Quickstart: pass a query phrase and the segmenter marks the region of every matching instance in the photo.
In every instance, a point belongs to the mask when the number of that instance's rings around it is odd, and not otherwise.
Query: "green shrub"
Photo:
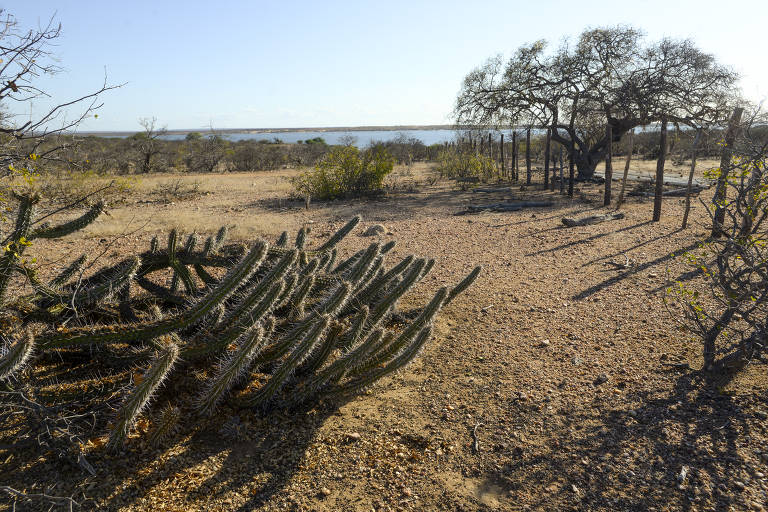
[[[461,152],[452,148],[441,151],[438,155],[438,170],[441,176],[454,179],[458,179],[476,177],[485,183],[498,175],[498,170],[495,162],[489,157],[472,153]]]
[[[367,195],[381,190],[384,178],[392,171],[394,164],[394,159],[388,152],[378,145],[361,152],[354,145],[344,147],[335,147],[316,164],[315,168],[304,172],[292,181],[294,187],[299,194],[319,199],[331,199],[339,197],[350,197]]]

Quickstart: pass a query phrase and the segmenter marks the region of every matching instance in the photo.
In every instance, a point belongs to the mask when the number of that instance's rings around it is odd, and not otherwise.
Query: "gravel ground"
[[[89,477],[78,468],[42,455],[0,446],[0,482],[28,492],[42,492],[62,496],[73,495],[87,509],[152,511],[265,510],[761,510],[766,502],[768,451],[765,363],[757,360],[732,380],[706,383],[695,370],[701,366],[700,347],[679,329],[663,304],[667,279],[683,275],[687,268],[670,254],[689,250],[706,235],[704,207],[693,209],[694,226],[680,232],[681,199],[666,199],[661,223],[651,223],[652,200],[629,199],[623,220],[565,229],[561,217],[602,214],[599,185],[582,185],[572,201],[535,187],[492,193],[458,192],[440,183],[378,200],[317,204],[305,211],[303,203],[222,193],[194,201],[194,209],[229,222],[277,213],[293,226],[311,223],[316,241],[358,212],[365,221],[343,245],[348,253],[365,246],[374,238],[359,236],[370,225],[383,224],[387,231],[377,238],[399,241],[390,262],[411,252],[438,259],[434,270],[402,307],[421,305],[442,284],[456,281],[479,263],[485,268],[476,284],[441,313],[433,339],[419,359],[402,372],[346,403],[323,403],[312,409],[259,415],[246,411],[224,410],[220,419],[197,426],[193,417],[173,445],[157,452],[136,442],[128,453],[112,458],[95,449],[88,458],[98,475]],[[467,203],[552,199],[556,206],[511,212],[455,216]],[[94,252],[110,244],[95,231],[53,244],[59,253]],[[104,250],[107,259],[147,247],[150,231],[129,234]],[[238,440],[225,440],[217,432],[224,418],[238,413],[246,428]],[[155,203],[140,206],[151,215],[170,215],[175,205]],[[36,506],[19,504],[15,510],[44,510]],[[278,234],[271,224],[264,234]],[[0,443],[9,443],[7,431]]]

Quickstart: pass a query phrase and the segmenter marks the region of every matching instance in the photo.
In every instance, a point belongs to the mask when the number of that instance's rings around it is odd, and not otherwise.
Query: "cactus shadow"
[[[235,493],[248,496],[246,502],[239,506],[229,505],[226,510],[249,511],[264,506],[278,493],[287,486],[300,467],[306,451],[315,440],[315,433],[347,400],[311,405],[252,412],[238,411],[245,429],[234,436],[212,427],[199,429],[182,443],[186,449],[180,450],[174,446],[175,454],[158,461],[149,460],[137,461],[135,468],[152,464],[156,466],[153,472],[145,472],[142,477],[133,476],[131,485],[114,494],[109,502],[129,505],[152,494],[153,488],[163,484],[162,476],[171,473],[185,480],[187,499],[215,503],[217,499],[226,500]],[[194,475],[205,472],[207,476],[202,479]]]

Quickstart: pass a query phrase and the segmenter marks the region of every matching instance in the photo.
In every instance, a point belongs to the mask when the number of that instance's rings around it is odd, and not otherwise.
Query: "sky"
[[[161,1],[17,0],[0,4],[24,28],[34,28],[54,17],[62,26],[62,33],[51,49],[63,70],[53,77],[42,77],[34,82],[58,104],[98,89],[106,76],[109,84],[125,84],[103,95],[98,117],[84,120],[80,131],[139,131],[139,119],[156,117],[158,125],[172,129],[321,127],[450,124],[453,105],[464,75],[493,55],[510,56],[520,45],[544,38],[555,46],[565,37],[575,37],[586,28],[627,23],[646,32],[649,41],[665,37],[693,39],[699,47],[742,74],[744,95],[758,101],[768,96],[768,68],[765,57],[768,0],[732,0],[728,2],[704,0],[634,0],[630,2],[540,0],[536,2],[444,0],[254,1]],[[50,104],[42,99],[31,105],[11,107],[21,121]]]

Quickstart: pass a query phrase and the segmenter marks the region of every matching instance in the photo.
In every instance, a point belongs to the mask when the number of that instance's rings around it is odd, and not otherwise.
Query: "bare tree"
[[[554,53],[546,54],[546,42],[542,40],[520,48],[505,66],[500,55],[466,75],[456,103],[455,114],[458,124],[497,126],[511,124],[552,128],[552,139],[573,151],[580,178],[590,178],[608,149],[605,127],[606,122],[610,125],[613,142],[618,142],[625,133],[635,127],[658,123],[664,116],[671,124],[697,127],[724,122],[731,108],[736,73],[718,64],[712,56],[701,51],[689,40],[678,41],[667,38],[645,46],[641,31],[630,27],[617,26],[584,31],[574,45],[566,41]]]
[[[21,28],[15,16],[0,9],[0,135],[0,178],[7,177],[14,173],[33,166],[35,162],[57,159],[61,149],[76,142],[70,132],[102,106],[98,99],[100,94],[120,85],[107,85],[106,76],[103,83],[91,93],[59,103],[37,112],[32,107],[33,100],[42,100],[50,96],[35,83],[40,77],[56,74],[62,70],[56,63],[50,48],[61,34],[61,27],[52,16],[43,27],[25,30]],[[72,107],[79,109],[73,114]]]
[[[157,121],[155,117],[139,119],[139,123],[142,127],[144,131],[134,134],[131,138],[134,148],[138,155],[138,166],[142,173],[148,173],[156,168],[156,158],[162,151],[162,142],[161,138],[168,133],[166,127],[158,128],[156,126]]]

